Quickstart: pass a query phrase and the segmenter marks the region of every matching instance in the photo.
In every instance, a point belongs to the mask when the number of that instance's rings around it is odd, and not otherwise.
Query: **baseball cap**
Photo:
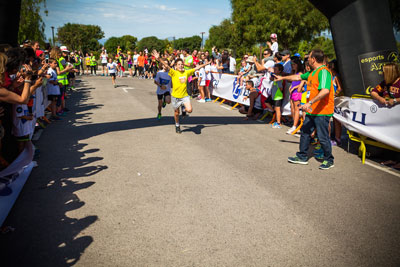
[[[295,53],[294,55],[295,57],[299,57],[300,59],[301,55],[299,53]]]
[[[270,38],[277,39],[277,34],[276,33],[272,33],[270,36]]]
[[[66,52],[69,53],[70,52],[67,48],[66,46],[61,46],[60,49],[62,52]]]
[[[290,55],[290,51],[289,50],[285,50],[280,53],[283,55]]]

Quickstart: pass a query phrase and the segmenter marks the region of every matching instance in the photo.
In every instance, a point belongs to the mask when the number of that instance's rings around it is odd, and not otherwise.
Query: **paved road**
[[[286,159],[297,151],[299,139],[285,134],[286,129],[272,129],[268,125],[255,122],[244,122],[239,114],[212,103],[194,103],[194,113],[183,121],[183,134],[175,134],[171,106],[163,110],[165,116],[160,122],[156,120],[156,97],[153,82],[126,78],[117,80],[121,87],[113,88],[106,77],[85,77],[80,89],[74,93],[70,101],[73,112],[62,120],[49,126],[37,144],[42,152],[38,163],[6,222],[17,229],[14,233],[1,236],[2,260],[10,266],[160,266],[400,266],[400,178],[369,166],[363,166],[355,155],[349,154],[340,148],[333,148],[336,167],[328,171],[317,170],[319,163],[312,158],[308,166],[289,165]]]

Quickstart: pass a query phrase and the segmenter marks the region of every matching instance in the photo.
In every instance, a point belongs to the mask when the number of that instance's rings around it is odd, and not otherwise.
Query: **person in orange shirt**
[[[144,73],[145,57],[143,56],[143,52],[140,52],[139,54],[138,61],[139,75],[139,79],[144,79]]]
[[[334,167],[334,158],[332,154],[332,148],[330,140],[330,134],[328,128],[330,120],[334,112],[334,89],[332,81],[332,75],[329,69],[324,64],[324,60],[325,56],[322,50],[315,49],[310,52],[308,63],[314,71],[309,72],[299,75],[299,74],[287,76],[277,76],[277,80],[286,80],[290,81],[307,80],[307,89],[310,90],[310,95],[307,103],[300,108],[307,113],[301,129],[300,150],[295,157],[289,157],[288,160],[291,163],[307,165],[308,163],[308,151],[312,133],[314,129],[316,129],[318,138],[324,153],[323,161],[319,168],[325,170]]]

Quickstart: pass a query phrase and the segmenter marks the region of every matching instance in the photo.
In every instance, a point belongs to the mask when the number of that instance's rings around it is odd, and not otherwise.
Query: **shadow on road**
[[[14,227],[16,231],[0,236],[1,266],[71,266],[78,262],[85,249],[93,242],[93,237],[84,234],[85,229],[97,221],[99,216],[89,214],[81,218],[75,218],[67,213],[81,208],[85,203],[78,198],[76,192],[91,187],[96,182],[76,179],[84,179],[104,170],[108,166],[93,163],[101,161],[102,157],[89,156],[100,149],[84,149],[88,145],[81,142],[89,133],[83,133],[76,129],[77,120],[81,126],[90,117],[89,111],[101,108],[102,105],[90,104],[90,91],[94,88],[83,88],[72,93],[66,104],[72,110],[63,120],[52,124],[44,131],[38,144],[43,154],[37,159],[39,166],[32,173],[4,225]],[[90,127],[91,134],[98,133]]]

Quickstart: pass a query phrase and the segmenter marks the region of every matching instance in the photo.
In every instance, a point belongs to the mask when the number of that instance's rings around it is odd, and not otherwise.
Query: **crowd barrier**
[[[35,147],[29,142],[22,153],[6,168],[0,172],[0,227],[4,221],[16,200],[25,183],[29,176],[31,171],[35,164],[33,161]],[[34,101],[32,108],[32,113],[34,116],[32,123],[36,124],[36,119],[45,116],[45,109],[49,106],[50,102],[48,100],[46,87],[45,85],[38,88],[32,97]]]
[[[349,136],[351,140],[360,142],[360,155],[365,163],[365,153],[366,151],[365,144],[369,144],[375,146],[396,151],[400,151],[400,115],[400,104],[389,108],[381,105],[375,100],[364,98],[352,98],[343,96],[335,99],[335,109],[334,118],[336,119],[349,130]],[[239,86],[238,75],[222,74],[217,74],[213,73],[211,84],[213,88],[212,93],[216,97],[228,100],[243,105],[249,105],[249,100],[243,98],[249,94],[244,88]],[[288,115],[291,113],[290,108],[290,99],[289,90],[290,84],[286,83],[284,87],[284,98],[282,110],[282,115]]]

